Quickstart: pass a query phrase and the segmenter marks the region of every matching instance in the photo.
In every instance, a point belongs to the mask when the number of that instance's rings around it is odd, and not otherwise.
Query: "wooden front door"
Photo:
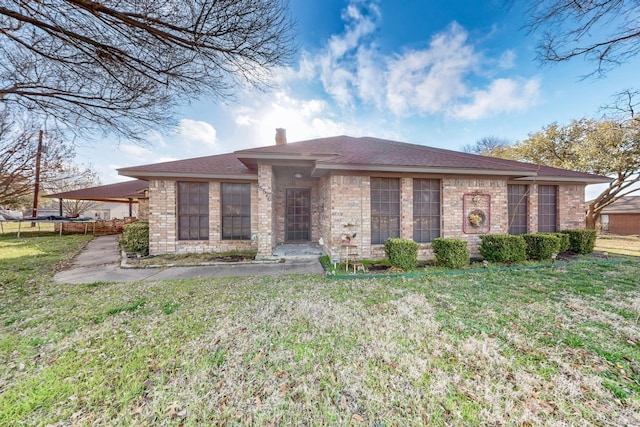
[[[286,207],[285,230],[285,240],[291,242],[302,242],[311,240],[310,188],[288,188],[286,191]]]

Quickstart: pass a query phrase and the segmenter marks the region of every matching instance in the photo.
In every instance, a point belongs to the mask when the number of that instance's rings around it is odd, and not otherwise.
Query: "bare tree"
[[[97,173],[89,167],[78,165],[66,164],[62,173],[50,177],[47,181],[43,183],[44,190],[49,193],[59,193],[93,187],[100,185],[100,180]],[[74,217],[79,216],[97,206],[99,202],[88,200],[62,199],[62,206],[65,213],[69,216]]]
[[[542,61],[562,62],[579,56],[596,63],[595,73],[602,74],[613,67],[625,62],[640,52],[640,27],[638,23],[638,17],[640,13],[640,1],[610,0],[594,1],[590,0],[534,0],[529,7],[530,20],[527,26],[531,32],[541,31],[542,35],[538,47],[538,56]]]
[[[293,53],[292,24],[286,0],[70,0],[48,1],[0,0],[0,101],[15,118],[26,112],[54,118],[65,126],[86,135],[98,129],[128,137],[139,137],[141,130],[170,123],[172,107],[177,103],[202,95],[226,100],[240,84],[264,88],[271,70],[286,63]]]
[[[35,162],[38,140],[39,127],[29,120],[25,120],[17,124],[13,123],[9,117],[2,113],[4,109],[0,108],[0,206],[19,208],[26,201],[25,197],[32,196],[34,188]],[[70,144],[66,144],[54,133],[47,133],[45,144],[45,149],[42,154],[42,181],[46,181],[59,174],[63,171],[65,162],[74,157],[73,148]]]
[[[508,139],[495,136],[481,137],[475,144],[468,144],[463,146],[462,150],[467,153],[477,154],[498,157],[497,152],[503,150],[512,143]]]

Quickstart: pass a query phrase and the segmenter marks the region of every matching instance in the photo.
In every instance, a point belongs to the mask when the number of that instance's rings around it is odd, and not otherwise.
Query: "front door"
[[[310,189],[306,188],[288,188],[286,191],[286,197],[285,240],[291,242],[311,241],[311,231],[310,198]]]

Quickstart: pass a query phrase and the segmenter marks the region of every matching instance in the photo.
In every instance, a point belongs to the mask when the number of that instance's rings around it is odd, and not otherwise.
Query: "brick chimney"
[[[276,145],[283,145],[287,144],[286,133],[286,129],[282,128],[276,128],[276,130],[275,141]]]

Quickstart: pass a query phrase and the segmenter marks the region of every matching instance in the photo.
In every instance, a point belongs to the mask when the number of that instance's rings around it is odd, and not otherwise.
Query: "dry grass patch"
[[[118,284],[59,285],[47,282],[8,305],[3,302],[0,318],[0,424],[7,425],[298,425],[640,425],[640,371],[635,371],[640,355],[639,324],[631,313],[640,297],[637,280],[640,263],[615,265],[577,264],[558,270],[518,271],[402,279],[333,281],[314,276],[212,279]]]
[[[640,236],[604,235],[601,234],[597,237],[595,245],[595,250],[600,251],[605,251],[623,255],[640,256]]]

